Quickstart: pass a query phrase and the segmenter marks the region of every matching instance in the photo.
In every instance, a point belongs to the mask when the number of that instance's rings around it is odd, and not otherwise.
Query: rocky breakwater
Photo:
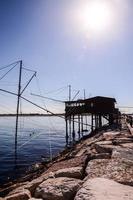
[[[37,178],[33,178],[29,180],[14,184],[8,188],[8,194],[4,197],[0,198],[7,200],[34,200],[36,199],[53,200],[102,200],[106,199],[115,200],[133,200],[133,137],[128,128],[124,128],[123,130],[119,131],[113,131],[109,130],[106,132],[100,132],[96,135],[90,138],[86,138],[75,145],[73,149],[65,153],[59,157],[53,162],[49,164],[48,168],[41,174]]]

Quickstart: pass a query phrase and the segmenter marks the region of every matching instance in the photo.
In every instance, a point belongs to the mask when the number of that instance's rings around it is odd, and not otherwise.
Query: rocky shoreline
[[[28,175],[16,183],[6,188],[0,190],[1,197],[0,199],[9,200],[33,200],[37,199],[52,200],[100,200],[108,199],[113,200],[129,200],[133,199],[133,136],[131,128],[123,119],[122,129],[121,131],[117,130],[113,130],[101,131],[95,135],[89,138],[82,140],[73,147],[73,149],[68,149],[63,152],[59,157],[55,158],[55,160],[40,167],[35,172]]]

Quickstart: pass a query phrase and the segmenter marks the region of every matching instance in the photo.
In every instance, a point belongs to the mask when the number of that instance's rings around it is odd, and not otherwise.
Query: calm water
[[[15,117],[0,117],[0,184],[6,183],[8,181],[20,176],[22,174],[33,164],[39,161],[41,161],[42,157],[47,159],[56,155],[62,150],[64,149],[65,145],[65,124],[64,120],[57,117],[20,117],[19,120],[18,143],[18,149],[17,168],[14,161],[14,143],[15,121]]]

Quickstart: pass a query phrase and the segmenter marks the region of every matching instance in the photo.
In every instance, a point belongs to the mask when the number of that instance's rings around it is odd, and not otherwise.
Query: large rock
[[[115,148],[112,153],[112,158],[121,158],[125,160],[127,162],[133,162],[133,149],[127,148]]]
[[[56,171],[54,175],[56,176],[54,177],[65,177],[74,178],[81,179],[83,176],[83,168],[81,167],[74,167],[70,168],[67,168]]]
[[[58,171],[56,170],[64,169],[68,167],[70,168],[71,167],[83,167],[85,164],[87,157],[86,155],[82,156],[76,157],[69,159],[68,159],[58,162],[56,162],[50,167],[49,168],[46,172],[46,173],[53,172]]]
[[[124,160],[120,158],[112,159],[96,159],[89,162],[86,169],[86,172],[88,176],[88,178],[102,177],[112,179],[118,182],[130,185],[133,185],[133,163],[129,161],[124,159]]]
[[[129,125],[131,124],[127,124],[129,130],[131,135],[133,135],[133,128]]]
[[[114,143],[112,144],[119,145],[127,143],[132,143],[133,142],[133,138],[127,137],[121,137],[119,138],[112,139],[114,140],[112,142]]]
[[[4,195],[11,193],[9,192],[13,191],[18,188],[22,187],[30,182],[19,182],[21,183],[17,183],[4,188],[1,188],[0,191],[0,196],[6,196]]]
[[[48,200],[71,200],[75,195],[79,187],[82,183],[83,182],[77,179],[63,177],[59,177],[61,178],[49,179],[40,184],[37,188],[35,192],[35,197],[38,198],[42,198]]]
[[[92,154],[91,158],[90,156],[91,159],[89,160],[94,159],[110,159],[111,157],[110,153],[94,153],[96,154]]]
[[[133,198],[133,188],[130,186],[126,186],[118,183],[112,180],[110,180],[103,178],[95,178],[93,179],[89,179],[84,183],[82,187],[77,193],[74,200],[132,200]]]
[[[121,144],[121,147],[133,149],[133,142],[131,143],[127,143]]]
[[[98,154],[99,153],[112,153],[112,151],[114,148],[114,146],[111,141],[103,141],[99,142],[96,142],[94,146]]]
[[[111,140],[116,137],[117,137],[122,134],[118,131],[111,131],[103,133],[104,138],[107,140]]]
[[[24,186],[24,188],[30,190],[31,194],[34,195],[34,192],[37,187],[43,182],[48,179],[58,177],[65,177],[74,178],[81,179],[83,175],[83,168],[81,167],[73,167],[71,168],[67,168],[58,170],[58,171],[47,173],[42,174],[40,177],[33,180]]]
[[[31,198],[31,196],[30,191],[29,191],[25,189],[21,189],[23,190],[18,189],[18,191],[16,188],[16,190],[9,194],[5,199],[6,200],[29,200],[27,199]]]
[[[93,159],[95,160],[91,160],[88,164],[86,168],[87,179],[90,178],[92,178],[101,177],[105,175],[105,173],[104,168],[105,170],[109,162],[109,159]]]
[[[55,178],[54,173],[50,172],[52,173],[45,173],[43,174],[39,177],[35,179],[34,179],[30,182],[24,186],[24,188],[29,190],[33,196],[34,194],[34,192],[37,186],[39,185],[44,181],[50,178]]]
[[[78,151],[78,153],[74,156],[76,157],[80,157],[84,155],[89,153],[87,148],[85,147],[84,147]]]

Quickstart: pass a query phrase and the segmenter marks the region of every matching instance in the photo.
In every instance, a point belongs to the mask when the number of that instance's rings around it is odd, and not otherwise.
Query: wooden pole
[[[71,142],[71,114],[69,117],[69,134],[70,144]]]
[[[19,109],[20,103],[21,89],[21,85],[22,71],[22,60],[20,61],[19,76],[18,91],[17,98],[18,96],[17,100],[17,104],[16,115],[16,121],[15,136],[15,156],[17,153],[17,142],[18,128],[18,123]]]
[[[69,101],[71,101],[71,85],[69,85]]]
[[[87,115],[85,115],[85,117],[86,129],[87,131]],[[86,93],[84,88],[84,101],[86,98]]]
[[[102,125],[102,117],[100,113],[99,118],[99,126],[101,129]]]
[[[73,116],[73,133],[72,131],[73,142],[75,139],[75,129],[74,118],[74,114]]]
[[[80,131],[81,133],[80,126],[80,113],[78,116],[78,129],[79,139],[80,137]]]
[[[93,113],[91,116],[91,129],[93,133]]]
[[[81,113],[81,131],[83,137],[84,126],[83,128],[83,115]]]
[[[66,117],[66,145],[68,145],[68,121]]]

